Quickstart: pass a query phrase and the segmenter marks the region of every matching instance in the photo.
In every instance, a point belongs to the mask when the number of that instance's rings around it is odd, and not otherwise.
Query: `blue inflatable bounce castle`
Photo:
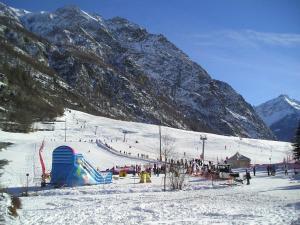
[[[84,159],[83,155],[75,152],[71,147],[65,146],[61,146],[56,148],[53,152],[52,162],[51,183],[56,186],[77,186],[99,184],[106,184],[112,182],[112,172],[99,172],[93,168],[91,164]]]

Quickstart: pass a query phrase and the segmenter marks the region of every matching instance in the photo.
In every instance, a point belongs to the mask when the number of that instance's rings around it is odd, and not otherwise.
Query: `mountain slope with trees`
[[[9,68],[15,68],[22,64],[22,69],[26,72],[45,89],[37,88],[51,98],[43,97],[41,101],[45,102],[46,108],[54,108],[69,107],[119,119],[157,124],[162,124],[178,128],[209,132],[220,134],[269,139],[275,138],[248,103],[226,83],[212,79],[208,73],[162,35],[150,34],[143,28],[120,17],[107,20],[96,14],[89,14],[76,7],[71,6],[60,8],[53,12],[30,13],[26,11],[14,9],[1,3],[0,8],[1,24],[2,28],[0,32],[1,42],[8,50],[1,53],[2,62],[8,62]],[[7,110],[7,106],[3,105],[4,111]],[[1,73],[7,77],[5,71]],[[52,84],[57,81],[59,85]],[[60,107],[55,104],[59,103]]]

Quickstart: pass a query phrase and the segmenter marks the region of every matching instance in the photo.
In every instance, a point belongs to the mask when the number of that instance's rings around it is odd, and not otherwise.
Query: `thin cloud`
[[[222,31],[217,31],[209,33],[192,35],[192,39],[193,38],[197,39],[197,45],[221,45],[225,46],[233,42],[239,45],[242,45],[250,47],[259,47],[259,45],[264,44],[276,46],[281,47],[296,47],[300,46],[300,34],[288,33],[280,33],[260,32],[252,30],[238,30],[240,31],[232,30],[224,30]]]
[[[291,46],[300,45],[300,34],[284,33],[271,33],[259,32],[251,30],[246,30],[245,33],[248,37],[254,41],[258,41],[263,42],[267,44],[285,46]]]

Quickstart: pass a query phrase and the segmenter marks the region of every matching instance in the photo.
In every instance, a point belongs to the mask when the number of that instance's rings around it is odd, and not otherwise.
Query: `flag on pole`
[[[45,170],[45,166],[44,161],[42,157],[42,154],[41,154],[43,150],[45,143],[44,139],[39,149],[39,156],[40,162],[42,169],[42,175],[44,176],[46,172]]]

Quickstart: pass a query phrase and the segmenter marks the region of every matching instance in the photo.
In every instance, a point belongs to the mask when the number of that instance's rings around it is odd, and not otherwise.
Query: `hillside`
[[[60,8],[53,12],[44,12],[32,13],[22,10],[16,10],[1,3],[0,12],[2,29],[0,30],[1,46],[5,51],[1,52],[1,68],[3,80],[9,80],[10,71],[17,68],[22,71],[29,80],[34,80],[24,87],[20,84],[4,83],[5,90],[0,93],[3,99],[15,92],[17,97],[8,99],[5,104],[1,104],[7,121],[21,122],[6,115],[16,110],[16,106],[20,101],[24,105],[34,105],[40,112],[30,120],[53,118],[52,114],[40,116],[43,112],[54,111],[53,115],[60,115],[62,107],[67,107],[123,120],[157,124],[161,123],[168,126],[198,131],[202,131],[220,134],[256,138],[273,139],[274,137],[249,104],[227,84],[221,81],[215,80],[200,66],[194,62],[184,53],[162,35],[151,34],[141,27],[125,19],[119,17],[106,20],[99,15],[91,14],[72,6]],[[39,93],[34,101],[18,97],[31,92]],[[35,114],[28,109],[28,115]]]
[[[58,145],[68,145],[74,148],[77,152],[81,153],[97,168],[105,170],[114,166],[122,166],[132,164],[144,164],[148,162],[141,159],[135,159],[137,156],[146,155],[151,159],[155,159],[159,158],[159,130],[158,126],[110,119],[103,117],[99,117],[73,110],[66,110],[64,116],[57,118],[57,122],[50,124],[35,123],[35,128],[44,129],[48,131],[40,131],[27,134],[19,134],[0,131],[0,142],[9,142],[14,144],[1,153],[1,158],[11,161],[6,167],[6,171],[13,171],[14,176],[10,178],[12,172],[4,174],[1,179],[6,185],[12,184],[16,185],[17,181],[13,179],[24,173],[24,169],[30,173],[38,177],[41,172],[38,154],[38,148],[43,140],[45,140],[45,149],[43,153],[46,163],[47,170],[51,171],[52,152]],[[252,163],[261,164],[266,164],[270,162],[270,157],[272,163],[277,163],[281,162],[286,158],[291,155],[291,143],[223,136],[213,134],[188,131],[166,127],[162,127],[162,136],[169,136],[174,140],[172,157],[175,159],[188,158],[186,159],[198,158],[202,152],[202,143],[200,140],[200,135],[206,135],[207,139],[205,147],[205,159],[210,160],[215,162],[224,160],[238,152],[250,158]],[[114,148],[117,152],[121,151],[121,157],[110,153],[95,144],[98,139]],[[65,138],[65,119],[66,121],[66,138],[67,142],[64,142]],[[132,157],[128,157],[124,152],[130,153]],[[128,131],[127,132],[124,143],[124,131]],[[35,165],[37,171],[33,171],[33,165]],[[14,160],[17,153],[19,160]],[[26,162],[21,160],[25,158],[29,159]]]
[[[162,136],[169,135],[174,141],[172,158],[189,160],[200,155],[202,151],[202,144],[200,140],[200,135],[206,135],[208,139],[205,146],[205,159],[220,162],[237,151],[251,158],[251,163],[262,164],[257,166],[257,175],[252,177],[251,185],[240,184],[229,186],[228,181],[207,179],[196,176],[187,176],[183,191],[162,191],[163,175],[151,177],[152,183],[138,184],[139,178],[129,175],[123,179],[115,177],[112,184],[75,187],[55,188],[48,186],[44,189],[39,188],[40,184],[41,171],[38,154],[38,150],[41,143],[45,139],[45,146],[42,154],[45,160],[46,171],[50,172],[52,168],[52,153],[55,148],[61,145],[67,145],[73,147],[77,153],[81,153],[94,167],[103,170],[114,166],[135,165],[150,165],[147,161],[141,158],[136,159],[137,155],[146,155],[150,158],[157,158],[159,154],[159,143],[158,126],[146,124],[122,121],[99,117],[73,110],[66,110],[64,115],[56,119],[56,123],[50,124],[35,123],[34,127],[47,130],[25,134],[0,131],[0,142],[4,141],[14,143],[0,152],[0,159],[7,159],[9,163],[1,171],[0,184],[10,192],[15,193],[23,190],[26,183],[26,172],[29,176],[30,196],[21,198],[22,208],[17,210],[20,216],[16,219],[9,219],[5,213],[6,224],[63,224],[67,221],[78,224],[134,224],[150,222],[157,223],[164,221],[180,224],[197,224],[201,221],[208,224],[212,222],[231,224],[234,217],[234,223],[251,223],[260,224],[267,221],[273,224],[281,224],[288,222],[299,221],[299,211],[297,207],[299,200],[299,184],[283,174],[280,165],[275,176],[267,177],[265,165],[270,163],[278,163],[291,154],[291,143],[223,136],[182,130],[162,126]],[[113,154],[95,143],[96,139],[113,147],[117,152],[121,151],[120,155]],[[0,207],[5,210],[5,202],[0,200]],[[244,175],[245,169],[240,169],[240,176]],[[288,174],[293,174],[293,166]],[[124,130],[127,133],[124,140]]]

